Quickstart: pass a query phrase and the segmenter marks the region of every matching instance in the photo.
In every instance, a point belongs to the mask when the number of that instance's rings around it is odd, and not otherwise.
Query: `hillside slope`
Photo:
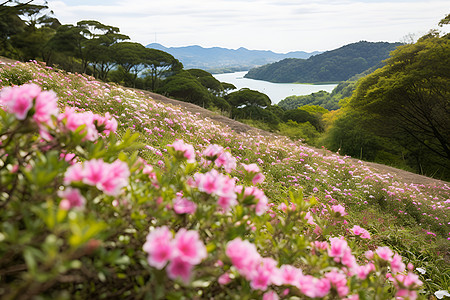
[[[53,97],[55,109],[61,112],[48,127],[49,135],[37,130],[34,110],[23,120],[15,117],[10,106],[5,106],[8,112],[1,114],[2,143],[0,149],[8,150],[0,178],[23,183],[18,189],[9,189],[2,193],[1,228],[5,228],[0,245],[4,253],[18,253],[14,259],[3,259],[0,269],[10,271],[10,281],[0,283],[0,293],[36,295],[45,294],[58,298],[57,293],[64,289],[69,297],[82,290],[86,298],[114,298],[127,292],[130,299],[155,293],[147,281],[162,289],[157,299],[167,299],[164,294],[199,295],[203,298],[234,299],[229,293],[247,293],[251,299],[261,299],[263,291],[246,289],[250,285],[240,276],[224,287],[216,283],[224,270],[223,266],[215,267],[219,258],[228,270],[231,266],[225,250],[227,243],[243,238],[277,265],[300,263],[306,278],[325,278],[323,259],[331,266],[341,267],[326,249],[313,253],[315,242],[347,240],[354,268],[360,268],[359,261],[367,252],[386,245],[403,257],[405,265],[396,268],[402,271],[410,261],[417,268],[426,268],[426,274],[409,274],[423,281],[426,297],[447,287],[445,271],[450,261],[447,244],[450,189],[447,183],[416,177],[412,183],[359,161],[258,130],[219,116],[195,106],[143,91],[128,89],[112,84],[100,82],[89,76],[64,72],[34,62],[26,63],[0,64],[0,87],[19,86],[13,90],[33,88],[22,85],[33,83],[45,90],[53,90],[59,99]],[[147,233],[163,226],[183,232],[182,228],[194,229],[208,248],[202,255],[206,259],[194,268],[195,282],[191,285],[175,285],[171,275],[165,276],[160,267],[147,260],[145,244]],[[358,282],[347,287],[354,293],[371,293],[366,299],[380,293],[390,295],[396,292],[376,290],[380,277],[383,284],[390,285],[380,273],[387,266],[376,258],[376,271],[371,272],[369,289],[364,278],[349,274],[348,282]],[[94,166],[121,166],[123,171],[114,174],[127,177],[117,191],[107,190],[102,178],[101,185],[84,180]],[[70,129],[73,121],[101,120],[97,114],[117,120],[115,133],[104,137],[87,136],[80,126]],[[59,191],[71,192],[73,187],[86,197],[86,209],[60,216],[54,203],[62,205],[64,195]],[[208,164],[212,149],[222,149],[228,153],[230,165]],[[195,204],[198,212],[179,213],[175,207],[180,196]],[[224,190],[236,196],[233,208],[221,206]],[[52,275],[43,288],[41,277],[24,282],[25,275],[48,273]],[[30,136],[22,137],[18,148],[12,138],[5,140],[4,136],[24,130]],[[370,238],[357,237],[351,226],[361,224]],[[65,265],[74,265],[71,270],[59,267],[60,260],[45,260],[51,255],[64,258]],[[203,175],[213,182],[214,192],[203,190]],[[31,157],[33,162],[19,160],[20,168],[14,168],[18,157]],[[72,147],[69,152],[59,150],[59,144]],[[48,247],[56,238],[62,241],[55,247]],[[197,286],[198,280],[206,280],[208,285]],[[143,279],[130,283],[137,273]],[[107,178],[111,174],[94,167]],[[52,278],[73,279],[77,281],[59,281]],[[23,193],[30,185],[34,193]],[[60,158],[75,155],[67,162]],[[64,247],[67,239],[74,247]],[[39,104],[49,98],[39,97]],[[131,138],[140,143],[129,144]],[[255,194],[246,196],[247,189]],[[93,249],[83,249],[85,243]],[[48,269],[48,264],[59,269]],[[30,263],[30,257],[39,263]],[[21,241],[22,236],[31,240]],[[68,136],[74,141],[67,143]]]
[[[297,82],[302,83],[313,83],[338,82],[347,80],[353,76],[375,66],[380,65],[383,60],[388,58],[391,51],[402,43],[373,42],[361,41],[360,42],[349,44],[334,50],[328,51],[311,57],[307,59],[287,59],[250,70],[245,77],[253,79],[264,80],[272,82],[285,83]]]

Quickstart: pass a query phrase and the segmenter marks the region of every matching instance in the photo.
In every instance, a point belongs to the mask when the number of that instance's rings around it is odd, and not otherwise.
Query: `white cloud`
[[[392,1],[356,0],[310,0],[193,0],[189,1],[173,0],[135,0],[111,2],[107,1],[81,1],[60,1],[49,1],[50,6],[62,23],[75,23],[80,20],[94,19],[106,24],[119,27],[122,33],[129,35],[132,39],[145,45],[155,41],[155,34],[158,42],[166,46],[177,46],[197,44],[208,47],[216,46],[232,48],[245,47],[251,49],[268,49],[280,52],[300,50],[312,51],[333,49],[343,45],[361,40],[378,41],[398,41],[408,33],[424,33],[432,28],[436,28],[438,22],[449,11],[448,1],[438,0],[422,1],[414,0]]]

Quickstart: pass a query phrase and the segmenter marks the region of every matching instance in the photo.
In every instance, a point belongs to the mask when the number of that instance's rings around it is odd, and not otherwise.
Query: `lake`
[[[235,85],[238,90],[242,88],[247,88],[261,92],[267,95],[272,100],[272,104],[276,104],[287,97],[294,95],[306,95],[323,90],[329,92],[331,92],[338,84],[311,85],[313,84],[274,83],[266,81],[243,78],[247,71],[239,72],[220,74],[212,74],[216,79],[222,82],[226,82]]]

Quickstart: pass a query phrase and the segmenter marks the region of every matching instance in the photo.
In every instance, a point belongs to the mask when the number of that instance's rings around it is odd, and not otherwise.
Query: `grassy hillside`
[[[389,57],[389,53],[395,49],[401,43],[373,42],[360,41],[356,43],[346,45],[337,49],[325,52],[311,57],[307,59],[285,59],[278,62],[251,69],[244,77],[249,78],[284,83],[296,82],[303,83],[321,83],[346,81],[355,75],[361,73],[370,68],[381,65],[381,62]]]
[[[60,108],[73,107],[79,112],[90,111],[101,114],[110,113],[118,122],[118,134],[121,138],[128,129],[139,134],[140,147],[137,153],[156,169],[165,170],[170,152],[166,147],[177,139],[182,139],[193,146],[198,155],[211,144],[218,144],[229,150],[237,160],[238,165],[256,163],[266,178],[259,186],[268,198],[274,214],[284,214],[275,208],[289,199],[289,193],[300,193],[312,203],[315,198],[325,208],[331,205],[343,205],[348,215],[345,222],[350,226],[359,224],[370,232],[372,238],[366,242],[353,241],[351,244],[364,250],[373,249],[379,246],[389,246],[403,256],[406,264],[410,262],[417,268],[426,269],[425,273],[416,272],[425,284],[421,295],[431,295],[436,291],[446,289],[450,281],[448,244],[449,228],[450,187],[446,183],[431,185],[403,183],[391,175],[376,173],[362,162],[322,150],[316,150],[281,136],[265,136],[248,133],[237,134],[229,128],[177,107],[163,104],[150,99],[143,93],[96,81],[91,77],[63,72],[35,63],[3,64],[0,69],[0,86],[20,85],[27,83],[34,83],[47,90],[53,90],[58,94]],[[268,233],[259,239],[258,249],[267,255],[283,257],[281,253],[273,253],[269,241],[272,235]],[[334,224],[339,234],[352,239],[349,227]],[[239,169],[230,173],[239,182],[244,182],[245,173]],[[269,220],[273,217],[267,215],[261,226],[270,232],[272,225],[276,231],[277,224],[270,225]],[[141,252],[142,242],[137,246],[130,241],[129,247],[136,247],[136,253]],[[9,220],[2,215],[3,232]],[[133,254],[124,250],[129,260],[134,260]],[[102,283],[103,274],[92,281]],[[118,276],[115,285],[125,282]],[[179,285],[175,285],[174,290],[185,291]],[[183,224],[187,219],[176,219]],[[106,248],[115,248],[110,242]],[[293,227],[297,221],[291,220]],[[361,255],[357,260],[365,260]]]

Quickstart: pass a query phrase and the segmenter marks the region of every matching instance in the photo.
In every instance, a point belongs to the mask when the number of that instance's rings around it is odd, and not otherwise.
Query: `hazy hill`
[[[374,42],[360,41],[360,42],[349,44],[334,50],[328,51],[311,57],[307,59],[290,58],[282,60],[278,62],[251,69],[245,77],[248,78],[284,83],[292,82],[311,83],[338,82],[347,80],[354,75],[361,73],[370,68],[381,64],[383,60],[389,58],[389,53],[402,43]]]
[[[197,45],[181,47],[166,47],[157,43],[153,43],[146,46],[148,48],[158,49],[169,53],[182,62],[186,69],[197,68],[212,72],[235,71],[249,70],[251,68],[278,61],[287,58],[297,58],[306,59],[321,52],[316,51],[311,53],[300,51],[291,52],[283,54],[265,50],[249,50],[242,47],[237,50],[217,47],[209,48],[204,48]]]

